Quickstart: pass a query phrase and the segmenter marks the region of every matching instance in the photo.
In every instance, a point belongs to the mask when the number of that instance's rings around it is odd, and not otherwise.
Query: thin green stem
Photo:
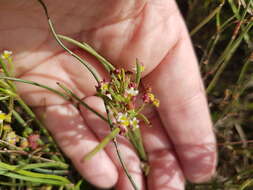
[[[22,125],[20,126],[27,127],[27,124],[17,111],[13,110],[12,111],[14,117],[18,122],[19,123]]]
[[[0,76],[0,79],[3,79],[12,81],[24,83],[33,85],[38,87],[43,88],[52,92],[60,96],[66,100],[70,100],[68,99],[70,98],[63,93],[59,91],[54,89],[42,84],[39,84],[39,83],[27,80],[15,78],[14,77],[10,77]]]
[[[49,27],[55,39],[60,46],[72,56],[74,57],[81,63],[86,67],[93,76],[97,82],[98,84],[101,80],[98,74],[94,68],[85,60],[83,59],[79,56],[66,47],[62,42],[58,36],[55,30],[52,22],[49,16],[46,5],[44,3],[42,0],[37,0],[42,6],[47,17],[48,21]]]
[[[135,183],[134,179],[132,177],[129,173],[124,161],[123,160],[120,150],[119,150],[116,138],[115,139],[114,137],[113,142],[115,146],[118,157],[123,168],[125,172],[125,173],[130,181],[134,189],[134,190],[138,190],[139,189]]]
[[[95,114],[100,118],[105,121],[108,122],[106,118],[102,115],[92,108],[87,104],[83,101],[75,94],[69,89],[65,86],[63,84],[57,83],[57,85],[63,89],[66,93],[70,95],[70,97],[74,99],[83,106],[88,109]]]
[[[136,63],[136,74],[135,81],[137,85],[138,88],[141,79],[142,67],[143,67],[139,62],[137,58]]]
[[[19,167],[14,166],[1,162],[0,163],[0,170],[5,170],[14,172],[18,174],[30,177],[39,178],[50,179],[60,181],[68,184],[72,183],[70,181],[63,177],[54,175],[46,174],[42,174],[28,171],[21,169],[17,168]]]
[[[1,58],[0,59],[0,64],[4,72],[5,76],[10,77],[11,76],[7,68],[5,63],[3,62]],[[14,92],[16,92],[16,88],[14,84],[11,82],[9,81],[7,82],[8,84]]]
[[[235,31],[238,31],[234,33],[234,37],[236,36],[239,30],[239,28],[242,28],[242,30],[245,30],[244,21],[245,18],[247,14],[247,12],[250,7],[251,1],[249,1],[249,2],[245,8],[242,17],[240,14],[240,8],[237,8],[234,1],[232,0],[228,0],[228,4],[229,3],[232,10],[235,16],[239,21],[237,25],[237,29],[236,27]],[[244,38],[246,42],[249,46],[252,46],[252,42],[251,41],[250,35],[246,33],[244,37]]]
[[[246,73],[250,67],[249,67],[251,63],[252,65],[253,61],[251,58],[251,56],[246,60],[245,64],[244,64],[239,76],[237,83],[237,84],[239,87],[242,83]]]
[[[15,187],[27,187],[27,184],[25,183],[21,183],[23,182],[19,183],[5,182],[0,182],[0,186],[2,187],[6,186]],[[32,187],[40,186],[40,184],[30,184],[31,188]]]
[[[116,149],[117,155],[122,166],[124,171],[132,185],[135,190],[138,190],[138,188],[134,180],[130,174],[126,166],[121,154],[120,150],[119,150],[116,138],[114,138],[113,141],[114,145]],[[109,126],[112,131],[113,129],[113,124],[110,118],[109,108],[108,107],[105,102],[104,102],[107,115]]]
[[[0,175],[7,176],[5,177],[10,177],[12,179],[18,179],[26,181],[28,181],[36,183],[47,184],[56,185],[60,186],[59,185],[63,186],[61,185],[67,185],[71,183],[68,183],[61,181],[53,179],[38,178],[36,177],[27,176],[19,174],[18,174],[11,172],[0,170]]]
[[[8,111],[11,111],[14,117],[18,122],[19,124],[25,128],[26,126],[27,128],[27,124],[17,111],[16,112],[14,109]],[[1,100],[7,108],[8,106],[9,105],[5,102],[7,101]]]
[[[214,67],[212,69],[211,73],[214,73],[221,65],[226,58],[226,57],[229,53],[232,48],[233,44],[235,40],[236,39],[232,38],[231,39],[223,52],[219,57],[215,63],[214,62]]]
[[[43,168],[49,168],[51,167],[56,168],[67,169],[69,166],[66,164],[62,162],[47,162],[45,163],[36,163],[32,164],[18,165],[16,167],[24,169],[28,169]]]
[[[64,170],[50,169],[38,168],[32,169],[33,172],[36,172],[44,174],[59,175],[68,175],[69,171],[68,170]]]
[[[232,46],[229,49],[229,51],[225,51],[223,55],[224,56],[224,60],[222,64],[216,73],[214,77],[210,83],[207,88],[207,93],[210,93],[214,88],[224,70],[228,64],[229,61],[232,56],[236,50],[239,46],[245,34],[250,30],[253,25],[253,21],[252,23],[249,23],[243,32],[234,43],[230,44]]]
[[[83,161],[90,160],[95,154],[103,149],[104,149],[105,146],[113,139],[119,134],[120,130],[119,128],[116,128],[112,130],[111,133],[106,136],[95,148],[84,156]]]
[[[216,34],[213,35],[210,39],[211,39],[208,43],[206,53],[204,53],[204,55],[201,59],[200,63],[202,63],[206,60],[210,60],[209,59],[212,55],[216,45],[218,42],[220,38],[222,32],[224,32],[230,25],[234,24],[233,21],[235,18],[235,16],[233,16],[228,19],[221,25],[220,24],[218,20],[217,23],[217,30]],[[217,68],[219,65],[219,61],[217,61],[215,65],[214,63],[214,69],[212,69],[212,72],[214,72]],[[203,66],[203,64],[200,65]],[[219,15],[218,13],[217,15]]]
[[[192,36],[195,34],[205,25],[220,11],[224,4],[224,2],[222,2],[219,6],[212,11],[206,18],[191,31],[190,34]]]
[[[115,70],[115,67],[108,61],[94,50],[91,46],[86,43],[81,43],[69,37],[63,35],[59,35],[59,33],[57,36],[62,39],[70,43],[75,45],[80,48],[86,51],[98,59],[100,62],[109,73],[114,70]]]
[[[147,162],[148,160],[148,158],[144,147],[142,141],[143,143],[141,134],[140,129],[135,129],[134,131],[130,131],[128,132],[128,136],[132,144],[133,144],[137,151],[139,156],[142,161]]]

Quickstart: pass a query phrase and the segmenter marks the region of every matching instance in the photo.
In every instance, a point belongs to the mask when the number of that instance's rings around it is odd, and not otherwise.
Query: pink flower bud
[[[28,137],[29,147],[30,147],[34,150],[35,149],[39,146],[38,141],[40,138],[41,137],[37,134],[33,134]]]
[[[126,135],[126,134],[128,131],[127,127],[122,125],[119,125],[120,133],[119,134],[123,136]]]
[[[130,88],[137,88],[137,84],[133,82],[130,82],[128,86]]]
[[[148,94],[149,93],[144,93],[146,94],[143,94],[142,98],[144,103],[150,103],[150,98]]]
[[[120,74],[120,69],[115,69],[113,72],[115,75]]]

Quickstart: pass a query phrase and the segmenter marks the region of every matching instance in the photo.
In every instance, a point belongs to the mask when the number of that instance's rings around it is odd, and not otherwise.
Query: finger
[[[104,56],[110,60],[114,64],[132,71],[134,70],[136,58],[138,58],[145,66],[144,75],[152,71],[161,61],[168,51],[169,47],[173,46],[176,40],[175,36],[180,32],[178,28],[175,24],[177,23],[177,14],[173,13],[178,12],[174,0],[145,0],[146,3],[142,11],[134,17],[118,22],[108,24],[90,31],[83,32],[82,40],[88,43]],[[138,0],[134,2],[140,1]]]
[[[182,172],[171,143],[170,144],[169,139],[166,133],[162,127],[162,124],[157,113],[156,113],[150,118],[151,124],[152,122],[152,127],[148,127],[144,125],[141,126],[142,133],[144,145],[149,157],[150,172],[148,176],[148,188],[156,190],[184,190],[184,176]]]
[[[82,162],[83,156],[91,150],[99,143],[97,138],[94,135],[87,127],[79,113],[77,109],[73,105],[68,104],[62,105],[49,106],[44,109],[41,108],[36,111],[43,116],[45,124],[59,145],[65,153],[72,161],[77,169],[88,181],[97,186],[103,188],[108,188],[113,186],[117,181],[118,175],[116,167],[106,153],[102,151],[97,154],[91,159],[85,162]]]
[[[161,63],[150,75],[145,78],[145,84],[152,86],[154,92],[161,101],[158,111],[169,135],[172,140],[175,147],[185,174],[188,179],[194,182],[200,182],[205,181],[211,177],[215,171],[216,161],[216,152],[215,139],[209,114],[208,107],[203,86],[199,72],[197,63],[192,46],[183,22],[177,24],[182,26],[182,32],[178,41],[174,47],[169,52]]]
[[[140,161],[133,147],[126,138],[122,137],[117,137],[118,146],[130,175],[133,177],[134,181],[140,190],[144,190],[145,188],[143,180],[142,172],[140,166]],[[99,118],[93,113],[85,108],[81,107],[81,111],[84,118],[90,128],[97,136],[101,140],[110,133],[110,130],[108,124]],[[109,143],[106,147],[106,151],[115,164],[118,168],[119,176],[118,182],[116,188],[120,190],[129,190],[133,189],[132,185],[130,182],[121,165],[113,143]],[[94,96],[88,97],[83,100],[91,107],[103,115],[106,115],[103,100]]]

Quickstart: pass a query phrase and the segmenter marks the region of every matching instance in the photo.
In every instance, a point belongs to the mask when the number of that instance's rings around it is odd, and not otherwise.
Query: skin
[[[139,159],[132,147],[124,138],[119,137],[119,146],[130,173],[141,190],[147,189],[158,190],[184,190],[185,179],[194,182],[203,182],[209,180],[215,171],[216,163],[216,145],[204,90],[199,72],[196,58],[183,20],[175,2],[171,0],[126,0],[88,0],[84,1],[78,0],[67,1],[57,0],[45,0],[57,32],[88,43],[115,65],[130,70],[134,68],[135,59],[138,58],[144,65],[143,85],[152,87],[161,104],[157,110],[145,110],[153,125],[152,129],[142,125],[145,148],[148,154],[151,168],[148,178],[143,177],[139,165]],[[0,6],[0,51],[7,49],[13,51],[15,64],[15,76],[24,79],[35,81],[58,89],[56,82],[63,83],[81,97],[93,108],[104,114],[104,108],[100,99],[94,96],[96,82],[88,71],[72,57],[63,51],[56,43],[49,32],[46,19],[40,6],[36,1],[18,0],[2,0]],[[128,190],[132,188],[118,161],[113,144],[109,145],[90,160],[84,163],[81,162],[81,158],[98,144],[100,140],[109,132],[108,126],[88,110],[82,108],[80,112],[72,105],[52,93],[33,86],[18,83],[18,91],[28,104],[32,106],[40,116],[64,152],[69,156],[80,173],[89,181],[99,187],[106,188],[113,186],[120,190]],[[108,77],[102,68],[93,58],[81,51],[70,46],[72,50],[92,63],[98,70],[103,79]]]

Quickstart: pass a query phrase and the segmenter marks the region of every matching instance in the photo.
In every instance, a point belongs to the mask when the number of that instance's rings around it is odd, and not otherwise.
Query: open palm
[[[145,148],[149,156],[149,161],[151,168],[150,173],[145,180],[140,168],[140,162],[132,146],[123,138],[119,139],[120,148],[127,166],[139,187],[143,190],[184,189],[185,178],[195,182],[202,182],[208,180],[215,172],[216,158],[215,139],[214,137],[204,90],[198,69],[197,63],[186,28],[175,2],[167,0],[82,0],[63,1],[59,0],[45,0],[52,19],[55,24],[57,32],[88,43],[116,66],[133,70],[136,57],[146,66],[143,78],[143,85],[151,86],[161,103],[160,107],[156,110],[146,110],[152,124],[153,128],[142,127]],[[16,76],[21,78],[38,82],[58,89],[56,82],[63,83],[81,97],[92,107],[102,113],[104,112],[103,104],[100,99],[94,96],[96,82],[88,71],[72,57],[62,50],[56,43],[49,31],[43,11],[37,1],[16,0],[6,1],[0,3],[0,51],[5,49],[12,50],[14,54]],[[104,136],[110,132],[107,125],[88,110],[81,109],[81,113],[73,106],[56,95],[36,87],[23,84],[18,84],[19,93],[43,118],[48,128],[63,150],[72,160],[79,172],[88,180],[99,187],[106,188],[115,185],[118,190],[128,190],[132,189],[131,185],[121,167],[112,143],[86,163],[81,162],[82,157],[97,145]],[[73,47],[73,51],[93,64],[103,78],[107,77],[101,66],[90,56],[78,49]]]

